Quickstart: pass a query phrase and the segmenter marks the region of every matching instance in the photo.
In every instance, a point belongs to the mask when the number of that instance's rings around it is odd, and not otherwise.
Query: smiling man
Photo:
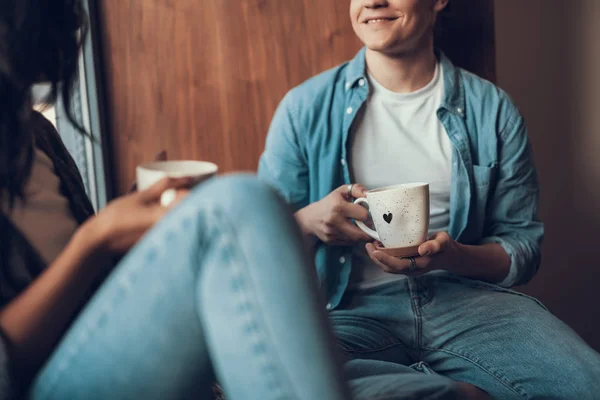
[[[435,383],[440,376],[462,383],[463,397],[478,398],[485,392],[497,399],[526,398],[595,398],[600,391],[600,356],[536,300],[508,288],[529,281],[539,269],[543,226],[537,218],[538,185],[524,120],[506,94],[492,84],[455,66],[444,54],[434,49],[434,29],[439,13],[447,7],[448,0],[350,0],[350,16],[355,32],[365,46],[352,61],[312,78],[286,95],[275,115],[260,164],[259,175],[273,184],[296,211],[297,223],[316,248],[316,266],[337,340],[349,360],[347,369],[359,392],[361,377],[381,375],[380,384],[410,398],[424,398],[428,379]],[[419,257],[399,260],[376,250],[369,238],[352,221],[368,219],[368,211],[350,201],[364,195],[366,189],[411,182],[430,183],[430,239],[419,247]],[[384,392],[371,388],[373,395]]]

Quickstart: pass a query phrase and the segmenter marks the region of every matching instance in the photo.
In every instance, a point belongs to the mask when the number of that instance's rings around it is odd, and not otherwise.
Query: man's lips
[[[380,16],[372,16],[374,17],[369,17],[365,19],[363,23],[367,24],[371,24],[387,22],[394,21],[398,19],[398,17]]]

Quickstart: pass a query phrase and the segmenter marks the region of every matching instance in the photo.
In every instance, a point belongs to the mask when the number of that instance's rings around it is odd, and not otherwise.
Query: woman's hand
[[[420,275],[435,270],[448,270],[452,271],[459,262],[460,254],[460,245],[449,236],[447,232],[439,232],[432,235],[429,240],[421,245],[418,250],[419,256],[414,258],[416,263],[417,269],[409,273],[408,271],[411,265],[410,260],[405,258],[396,258],[377,250],[373,243],[369,243],[365,246],[370,257],[380,268],[389,273],[402,274],[413,276]]]
[[[141,237],[174,206],[186,195],[193,180],[189,178],[165,178],[146,190],[129,194],[115,200],[107,205],[99,214],[88,221],[82,228],[91,237],[91,241],[100,251],[116,255],[123,254],[136,244]],[[178,195],[175,201],[166,208],[161,206],[160,199],[162,193],[169,189],[175,189]]]

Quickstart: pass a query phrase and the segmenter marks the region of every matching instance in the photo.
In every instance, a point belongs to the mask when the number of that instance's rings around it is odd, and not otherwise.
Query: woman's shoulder
[[[65,151],[63,142],[55,126],[41,113],[34,110],[29,121],[30,127],[33,133],[37,147],[47,153],[50,151],[45,147],[51,147],[55,153],[58,148],[61,151]]]
[[[76,219],[81,223],[94,214],[94,210],[86,193],[84,184],[79,170],[73,158],[64,144],[57,130],[51,122],[38,112],[34,111],[31,121],[37,148],[44,152],[53,162],[55,170],[61,181],[64,193],[69,200],[71,205],[72,211]]]

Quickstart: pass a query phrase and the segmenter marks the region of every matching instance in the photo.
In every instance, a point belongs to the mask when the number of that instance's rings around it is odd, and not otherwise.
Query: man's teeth
[[[382,19],[377,19],[369,20],[368,23],[376,23],[385,21],[389,21],[391,19],[380,18]]]

